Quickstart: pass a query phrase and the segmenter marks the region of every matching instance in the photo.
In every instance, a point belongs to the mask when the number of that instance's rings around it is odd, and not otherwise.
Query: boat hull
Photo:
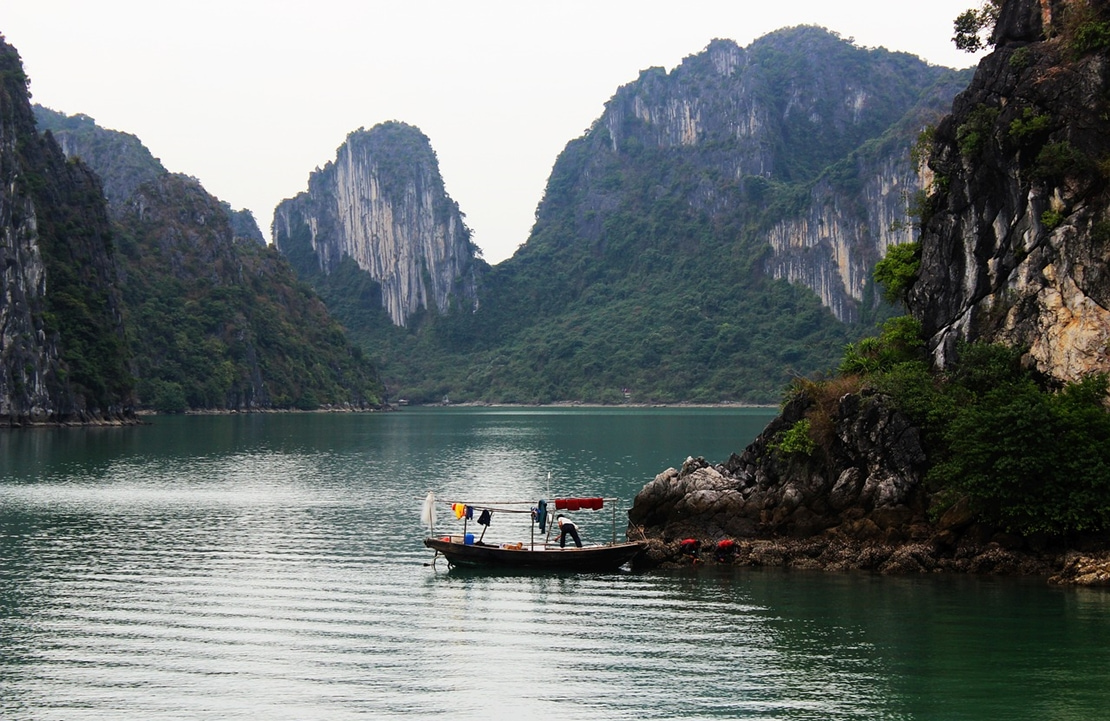
[[[426,538],[424,544],[445,557],[451,565],[470,567],[539,569],[565,571],[603,571],[614,570],[630,561],[642,550],[643,544],[638,541],[604,546],[592,546],[534,550],[527,548],[516,549],[482,544],[468,544],[436,538]]]

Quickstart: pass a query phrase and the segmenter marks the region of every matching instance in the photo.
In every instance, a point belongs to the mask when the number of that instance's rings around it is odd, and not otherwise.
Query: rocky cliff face
[[[875,264],[884,256],[889,245],[914,242],[918,231],[906,220],[908,199],[920,191],[924,184],[923,173],[911,166],[907,146],[901,142],[895,153],[882,157],[857,160],[857,173],[865,180],[857,194],[847,194],[828,181],[820,180],[811,192],[805,215],[776,223],[765,236],[773,252],[764,264],[770,276],[810,287],[841,322],[858,323]]]
[[[842,322],[858,321],[873,266],[891,244],[913,241],[917,230],[907,221],[909,200],[926,185],[923,170],[911,166],[910,149],[923,125],[937,122],[970,76],[929,66],[908,56],[858,49],[817,28],[797,28],[763,37],[744,50],[731,41],[715,40],[702,54],[689,57],[669,75],[659,68],[643,72],[636,82],[618,90],[600,121],[611,153],[637,153],[639,148],[682,148],[701,155],[698,162],[733,180],[758,188],[769,183],[790,183],[808,187],[790,212],[781,212],[761,238],[773,249],[763,266],[768,275],[807,285]],[[705,182],[690,200],[712,214],[721,214],[729,201]]]
[[[816,403],[804,394],[793,401],[743,453],[716,467],[697,459],[688,460],[681,470],[669,469],[643,488],[630,511],[630,521],[668,541],[690,535],[710,538],[779,535],[805,537],[837,526],[848,535],[881,538],[913,521],[924,524],[926,503],[921,484],[926,456],[918,432],[880,396],[848,394],[837,402],[821,464],[796,454],[774,451],[779,435],[804,418]]]
[[[1110,46],[1105,39],[1110,20],[1105,4],[1040,0],[1006,1],[995,32],[996,50],[981,62],[971,86],[955,100],[951,115],[937,127],[935,150],[929,162],[935,174],[918,280],[909,293],[908,306],[924,326],[937,364],[949,363],[959,339],[1001,342],[1028,348],[1028,362],[1049,377],[1070,382],[1093,372],[1110,372],[1110,214],[1110,167]]]
[[[943,77],[923,95],[917,106],[875,143],[866,144],[834,170],[821,176],[810,190],[803,214],[776,223],[765,235],[773,251],[764,266],[770,275],[804,285],[814,290],[840,321],[859,322],[861,308],[867,306],[874,267],[891,245],[914,242],[920,231],[910,218],[915,201],[932,183],[933,173],[925,164],[914,165],[910,148],[921,129],[936,124],[949,109],[952,98],[967,85],[972,73],[962,72]]]
[[[420,310],[445,313],[453,303],[473,309],[477,301],[477,274],[476,251],[457,205],[447,196],[429,140],[416,128],[393,121],[351,134],[337,152],[336,160],[310,175],[308,191],[280,204],[275,211],[273,234],[275,245],[290,257],[299,257],[308,250],[317,268],[298,268],[298,272],[333,272],[344,258],[350,258],[381,287],[381,302],[395,325],[404,326]]]
[[[0,258],[4,262],[0,284],[0,423],[91,421],[119,419],[130,413],[130,383],[119,296],[112,257],[111,232],[101,187],[95,176],[82,164],[68,162],[51,136],[38,136],[27,93],[27,81],[17,52],[0,38],[0,231]]]

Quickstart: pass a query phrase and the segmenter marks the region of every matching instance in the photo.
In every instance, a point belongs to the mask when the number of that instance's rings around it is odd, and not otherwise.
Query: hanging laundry
[[[536,517],[541,533],[546,532],[547,510],[547,501],[542,499],[538,501],[537,508]]]
[[[478,524],[486,526],[490,526],[491,522],[491,511],[488,509],[483,509],[478,519]]]
[[[471,506],[465,506],[465,510],[464,512],[465,518],[469,520],[473,519],[473,514],[474,508]]]
[[[434,492],[429,492],[426,497],[422,509],[421,518],[422,522],[428,529],[429,533],[433,533],[436,521],[435,504],[435,497]]]
[[[456,519],[461,519],[465,512],[465,505],[460,503],[452,504],[452,509],[455,515]]]

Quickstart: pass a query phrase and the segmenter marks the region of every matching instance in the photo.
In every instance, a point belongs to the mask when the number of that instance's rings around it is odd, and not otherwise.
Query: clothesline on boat
[[[620,498],[592,497],[579,497],[573,498],[565,497],[552,499],[545,502],[554,505],[557,510],[579,510],[569,506],[578,505],[579,509],[587,510],[591,509],[598,510],[602,508],[604,503],[617,503]],[[493,506],[521,505],[531,507],[537,504],[537,500],[519,501],[487,501],[481,502],[437,500],[436,502],[450,506],[457,504],[467,505],[476,508],[488,508],[492,510],[499,510]],[[530,512],[527,510],[519,511],[512,509],[500,509],[504,512]]]
[[[489,504],[478,504],[470,503],[455,502],[446,504],[453,509],[457,505],[471,508],[478,511],[485,510],[489,510],[490,512],[526,514],[531,513],[531,509],[524,509],[502,508]]]
[[[436,499],[434,492],[429,492],[426,497],[421,515],[422,521],[428,528],[429,532],[434,532],[435,524],[435,506],[437,502],[448,506],[454,514],[456,519],[463,519],[464,532],[475,511],[481,512],[477,523],[489,529],[491,513],[529,514],[533,522],[533,547],[535,524],[539,524],[540,531],[544,532],[549,512],[548,507],[549,502],[543,499],[536,501],[505,501],[465,502]],[[575,497],[571,498],[554,498],[549,504],[554,507],[552,514],[556,511],[601,510],[607,500],[610,504],[613,522],[612,543],[616,544],[616,514],[618,498],[592,497]],[[525,506],[522,508],[509,508],[505,506]],[[464,533],[464,537],[468,539],[473,535]],[[554,520],[549,527],[554,530]],[[484,528],[482,534],[483,539],[486,532]]]

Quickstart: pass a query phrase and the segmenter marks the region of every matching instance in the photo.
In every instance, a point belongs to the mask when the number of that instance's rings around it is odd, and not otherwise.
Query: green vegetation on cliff
[[[36,198],[39,244],[47,276],[47,290],[43,323],[46,333],[57,338],[63,362],[62,374],[78,394],[86,396],[88,406],[104,412],[130,405],[133,379],[127,367],[129,355],[120,318],[121,303],[116,281],[110,225],[96,179],[84,166],[71,166],[67,172],[81,180],[70,186],[51,180],[64,173],[65,162],[59,151],[52,163],[55,172],[43,174],[41,186],[32,178],[33,194]]]
[[[327,405],[373,406],[382,403],[382,387],[360,351],[348,343],[342,329],[311,290],[296,280],[287,261],[274,249],[234,236],[225,210],[193,180],[170,174],[135,191],[139,201],[127,207],[117,220],[127,324],[135,345],[135,366],[141,402],[158,410],[292,408],[308,410]]]
[[[1110,530],[1110,414],[1104,404],[1109,384],[1106,375],[1096,374],[1074,383],[1052,384],[1021,366],[1022,350],[998,344],[962,343],[955,360],[945,372],[932,371],[926,358],[919,324],[907,316],[888,321],[881,335],[849,346],[840,370],[845,376],[828,386],[843,393],[845,378],[891,395],[898,408],[922,431],[930,466],[927,477],[941,511],[963,498],[981,519],[1014,532],[1060,535],[1077,532]]]
[[[68,162],[51,135],[38,136],[29,100],[28,81],[17,52],[0,37],[0,253],[4,267],[0,301],[0,403],[6,422],[92,420],[122,417],[130,411],[132,381],[127,366],[128,357],[120,315],[120,297],[116,283],[110,225],[98,179],[82,162]]]

